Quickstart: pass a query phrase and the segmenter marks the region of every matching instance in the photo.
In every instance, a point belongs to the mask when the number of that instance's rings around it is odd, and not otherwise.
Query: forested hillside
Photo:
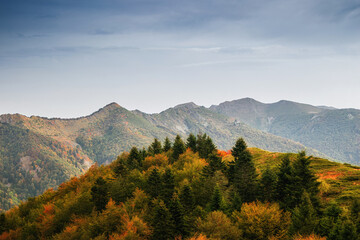
[[[167,110],[159,114],[147,114],[137,111],[129,111],[115,103],[113,103],[88,116],[74,119],[49,119],[35,116],[29,117],[18,114],[6,114],[0,116],[0,126],[1,130],[0,139],[0,165],[2,172],[0,176],[0,209],[7,209],[30,197],[40,194],[47,188],[54,187],[73,176],[77,176],[94,162],[101,164],[107,164],[114,160],[121,151],[129,151],[132,146],[141,148],[149,145],[154,137],[163,140],[167,137],[174,138],[178,132],[184,137],[191,132],[203,132],[214,138],[215,143],[223,149],[230,149],[237,136],[243,136],[250,146],[258,147],[268,150],[282,152],[295,152],[305,149],[305,146],[293,141],[254,129],[242,123],[232,121],[226,116],[211,111],[203,107],[189,104],[181,105]],[[324,155],[308,147],[308,152],[315,155]]]
[[[31,199],[0,215],[0,239],[199,239],[358,239],[360,230],[360,185],[360,168],[349,165],[332,162],[321,158],[307,157],[303,151],[297,154],[273,153],[258,149],[248,149],[242,137],[236,141],[231,151],[219,151],[209,136],[202,135],[189,135],[185,141],[178,135],[172,143],[168,138],[163,143],[155,139],[147,149],[131,148],[129,153],[125,152],[118,156],[116,160],[107,166],[93,166],[84,174],[60,185],[58,190],[48,190],[42,195]]]
[[[94,163],[81,150],[79,147],[75,147],[70,144],[58,141],[52,138],[44,136],[23,128],[0,122],[0,209],[8,209],[13,206],[19,204],[20,200],[24,200],[31,196],[35,196],[41,194],[47,189],[51,187],[56,187],[61,183],[72,177],[84,172]]]

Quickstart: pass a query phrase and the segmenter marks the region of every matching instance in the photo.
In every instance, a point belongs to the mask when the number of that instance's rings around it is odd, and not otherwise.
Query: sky
[[[159,112],[180,103],[191,102],[206,106],[240,98],[249,97],[268,103],[284,99],[315,105],[325,105],[340,108],[360,108],[360,0],[145,0],[1,0],[0,5],[0,114],[13,113],[51,117],[77,117],[87,115],[111,102],[115,102],[130,110],[137,109],[149,113]]]

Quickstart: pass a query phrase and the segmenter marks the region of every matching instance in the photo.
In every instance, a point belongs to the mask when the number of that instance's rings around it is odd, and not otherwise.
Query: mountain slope
[[[324,109],[306,104],[304,104],[288,101],[283,100],[275,103],[268,104],[262,103],[250,98],[238,99],[240,100],[229,101],[222,103],[218,105],[212,105],[209,109],[215,112],[231,117],[235,118],[251,126],[264,131],[268,131],[273,121],[278,118],[282,116],[288,116],[303,115],[319,113],[323,111]]]
[[[261,103],[251,99],[241,99],[230,102],[225,102],[216,106],[211,106],[210,109],[215,112],[223,114],[238,120],[258,129],[302,143],[306,146],[314,148],[337,160],[356,164],[360,164],[360,111],[355,109],[338,109],[318,107],[287,101],[281,101],[276,103],[268,104]]]
[[[28,129],[21,128],[4,123],[0,123],[0,170],[1,174],[0,179],[0,209],[6,209],[31,196],[39,195],[45,190],[51,187],[55,187],[71,177],[78,175],[90,167],[93,163],[80,149],[71,145],[33,132]]]
[[[204,107],[191,103],[189,104],[183,104],[169,109],[158,114],[144,116],[158,126],[160,126],[165,129],[169,129],[174,133],[179,133],[184,136],[190,133],[195,133],[202,132],[207,134],[214,139],[216,145],[222,149],[229,149],[233,146],[231,145],[240,135],[248,142],[249,146],[262,148],[270,151],[287,152],[296,152],[305,148],[304,146],[296,142],[266,133],[263,132],[250,127],[246,124],[235,121],[223,115],[211,111]],[[308,148],[309,154],[321,155],[320,153],[313,149]]]
[[[302,144],[251,128],[247,125],[234,120],[224,115],[219,114],[202,107],[197,106],[193,103],[180,105],[157,114],[146,114],[139,111],[129,111],[115,103],[111,103],[98,111],[88,116],[74,119],[51,119],[33,116],[29,117],[18,114],[6,114],[0,116],[0,122],[2,130],[0,137],[1,150],[0,159],[0,164],[3,173],[0,177],[1,197],[0,208],[7,209],[11,206],[28,197],[37,195],[49,187],[53,187],[72,176],[77,175],[90,166],[94,161],[100,164],[112,162],[121,151],[128,150],[133,146],[142,147],[148,145],[155,138],[162,140],[166,137],[174,138],[178,134],[184,136],[189,133],[206,133],[214,139],[219,148],[229,149],[234,141],[241,136],[252,146],[272,151],[285,152],[295,152],[306,148]],[[308,153],[319,156],[325,156],[315,150],[308,148]],[[12,203],[8,202],[11,197]]]

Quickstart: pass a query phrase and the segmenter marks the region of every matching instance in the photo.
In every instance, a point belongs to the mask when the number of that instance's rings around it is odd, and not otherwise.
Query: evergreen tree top
[[[233,147],[231,152],[235,159],[237,159],[241,157],[247,149],[247,146],[243,138],[239,138],[236,142],[235,146]]]

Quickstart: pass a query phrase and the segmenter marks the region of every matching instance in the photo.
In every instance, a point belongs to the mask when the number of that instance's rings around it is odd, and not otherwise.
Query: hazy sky
[[[146,112],[158,112],[174,105],[190,101],[207,106],[229,100],[251,97],[264,102],[273,102],[284,99],[319,105],[360,108],[360,0],[158,0],[0,0],[0,113],[19,113],[52,117],[75,117],[86,115],[111,102],[116,102],[129,109],[139,109]]]

